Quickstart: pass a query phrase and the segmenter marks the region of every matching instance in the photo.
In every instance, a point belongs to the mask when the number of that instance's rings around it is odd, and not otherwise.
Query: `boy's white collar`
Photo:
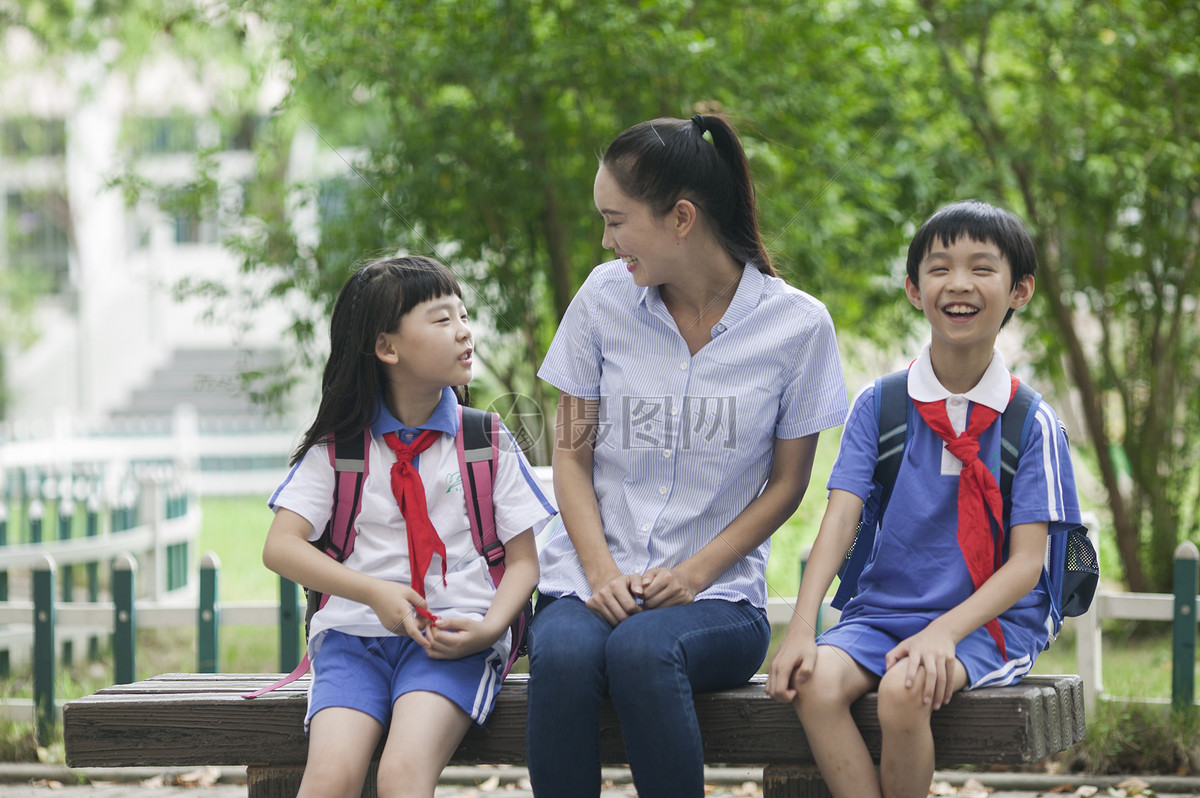
[[[993,356],[988,368],[978,383],[962,396],[970,401],[984,405],[1002,413],[1007,406],[1011,393],[1011,378],[1000,352],[994,348]],[[910,397],[916,401],[943,401],[954,395],[942,385],[935,375],[930,358],[930,345],[926,344],[921,353],[911,366],[908,373],[907,386]]]

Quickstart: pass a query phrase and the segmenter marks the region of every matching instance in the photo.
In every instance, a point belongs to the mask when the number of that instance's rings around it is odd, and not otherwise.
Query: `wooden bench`
[[[273,682],[276,674],[167,674],[136,683],[110,687],[65,704],[63,716],[67,765],[74,767],[247,765],[250,798],[289,798],[296,794],[306,757],[307,743],[302,731],[308,677],[259,699],[245,700],[240,695]],[[984,689],[959,695],[945,708],[933,714],[938,767],[972,764],[1030,765],[1083,739],[1085,729],[1082,678],[1073,676],[1029,677],[1018,686]],[[740,688],[695,696],[708,764],[764,766],[764,795],[768,798],[815,798],[829,795],[815,768],[803,731],[791,707],[770,700],[763,691],[764,675]],[[472,729],[453,758],[452,764],[522,764],[525,757],[526,675],[509,676],[486,730]],[[624,755],[618,721],[610,705],[605,707],[600,721],[603,763],[622,764]],[[854,716],[876,758],[880,743],[875,694],[869,694],[854,705]],[[375,796],[373,780],[363,794]]]

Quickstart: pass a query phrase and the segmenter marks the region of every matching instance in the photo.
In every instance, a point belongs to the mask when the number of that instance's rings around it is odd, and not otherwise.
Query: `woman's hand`
[[[383,580],[376,580],[377,584],[373,586],[369,606],[373,609],[382,625],[394,633],[403,633],[428,650],[431,645],[423,632],[430,625],[427,619],[418,614],[416,607],[425,607],[425,601],[417,592],[407,585]]]
[[[641,594],[644,606],[648,609],[679,605],[690,604],[695,600],[696,590],[687,583],[686,579],[679,571],[662,567],[648,569],[641,577]]]
[[[503,633],[502,629],[499,634],[486,622],[465,618],[441,618],[426,627],[425,636],[429,644],[426,651],[431,659],[459,659],[485,650],[493,645]]]
[[[614,577],[593,588],[593,595],[585,602],[588,608],[603,618],[614,627],[622,621],[643,610],[638,601],[642,588],[642,576],[638,574],[619,574]]]

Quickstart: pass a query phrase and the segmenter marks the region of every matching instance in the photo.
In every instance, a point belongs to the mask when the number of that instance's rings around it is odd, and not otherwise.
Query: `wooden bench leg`
[[[295,798],[300,786],[304,769],[304,765],[278,766],[247,766],[248,798]],[[378,764],[373,762],[368,771],[361,798],[377,798],[376,777]]]
[[[763,798],[832,798],[816,766],[780,765],[769,765],[764,769],[763,790]]]

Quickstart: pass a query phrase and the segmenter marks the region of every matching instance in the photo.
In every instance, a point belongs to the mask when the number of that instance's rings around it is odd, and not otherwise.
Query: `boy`
[[[879,446],[872,383],[859,392],[849,415],[829,482],[830,497],[800,589],[793,620],[769,671],[767,691],[773,698],[794,704],[825,782],[834,796],[926,796],[935,765],[930,716],[960,690],[1018,682],[1046,644],[1050,602],[1042,576],[1048,536],[1079,524],[1079,511],[1066,439],[1051,407],[1040,401],[1012,483],[1010,513],[1004,514],[998,483],[1001,414],[1017,386],[994,347],[1000,328],[1033,296],[1036,261],[1032,239],[1017,216],[982,202],[965,200],[940,209],[919,229],[908,250],[906,296],[928,319],[932,339],[908,370],[908,440],[891,498],[878,529],[872,554],[838,623],[814,639],[816,612],[853,541],[872,484]],[[879,774],[848,710],[852,701],[876,688],[882,743]]]

